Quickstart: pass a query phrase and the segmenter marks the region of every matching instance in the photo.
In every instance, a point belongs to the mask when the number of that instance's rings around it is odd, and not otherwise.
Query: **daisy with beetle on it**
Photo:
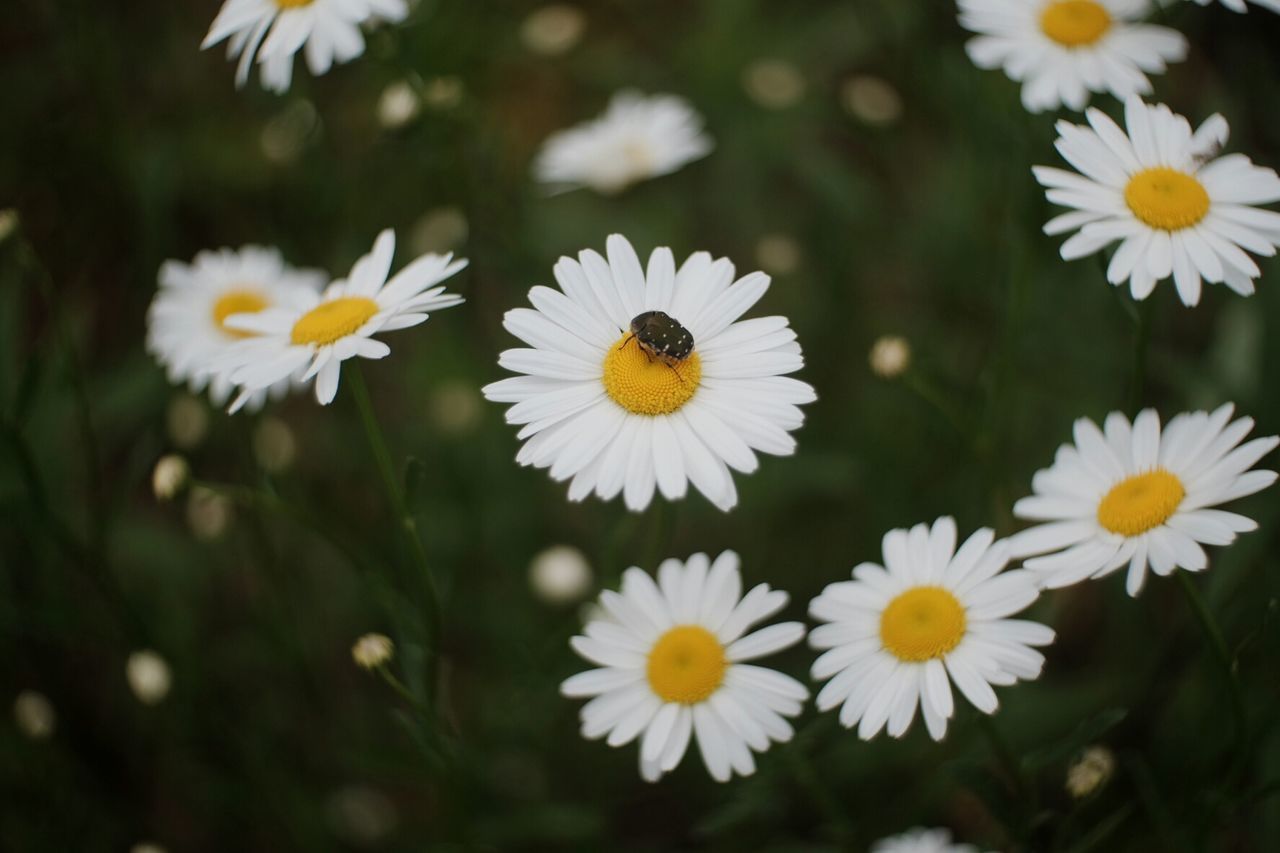
[[[1022,570],[1003,571],[1010,557],[1007,545],[986,528],[974,532],[958,549],[955,520],[945,516],[930,525],[888,531],[882,542],[884,565],[864,562],[853,569],[852,580],[830,584],[810,603],[810,616],[824,623],[810,632],[810,646],[824,651],[811,666],[811,677],[827,681],[815,700],[820,712],[840,707],[839,722],[846,727],[858,726],[858,736],[867,741],[885,728],[891,737],[901,737],[908,729],[919,707],[930,737],[941,741],[955,708],[951,683],[982,713],[993,714],[999,704],[991,685],[1008,685],[1040,676],[1045,657],[1033,647],[1051,644],[1055,631],[1041,624],[1009,617],[1034,603],[1040,592],[1032,573]]]
[[[562,257],[553,270],[561,291],[538,285],[528,293],[534,308],[516,308],[505,314],[504,327],[531,347],[503,351],[498,364],[523,375],[492,383],[482,390],[491,401],[511,404],[505,420],[522,426],[517,436],[525,442],[515,457],[520,464],[549,469],[555,481],[570,480],[569,499],[577,502],[593,492],[606,501],[621,495],[632,511],[645,510],[657,489],[669,501],[684,497],[690,482],[722,511],[734,507],[738,497],[730,469],[749,474],[758,468],[757,451],[781,456],[794,453],[795,441],[789,434],[805,419],[799,407],[816,399],[811,385],[786,376],[804,366],[800,348],[785,316],[739,319],[765,294],[771,279],[758,271],[734,281],[734,264],[698,251],[677,269],[670,248],[655,248],[645,269],[626,239],[615,234],[607,240],[607,260],[592,250],[581,251],[577,261]]]
[[[375,21],[400,22],[408,15],[406,0],[225,0],[201,46],[205,49],[228,40],[228,59],[239,58],[236,76],[237,87],[246,84],[255,59],[261,67],[261,78],[264,88],[279,93],[285,93],[291,85],[295,53],[304,51],[309,69],[314,76],[324,75],[335,62],[341,64],[355,59],[364,52],[365,44],[361,24]]]
[[[1179,568],[1197,572],[1207,568],[1208,558],[1202,545],[1228,545],[1241,533],[1257,529],[1257,523],[1244,516],[1213,507],[1261,491],[1276,481],[1276,472],[1250,469],[1280,442],[1274,435],[1239,444],[1255,425],[1250,417],[1231,421],[1233,406],[1227,403],[1211,413],[1201,411],[1176,415],[1163,430],[1155,410],[1143,410],[1132,423],[1119,411],[1109,414],[1102,429],[1086,417],[1074,422],[1074,443],[1059,446],[1053,465],[1034,474],[1032,495],[1016,502],[1014,515],[1041,523],[1008,539],[1013,556],[1043,555],[1025,561],[1025,567],[1038,575],[1045,587],[1056,588],[1107,575],[1127,566],[1126,589],[1134,597],[1144,585],[1147,568],[1164,577]]]
[[[1185,59],[1188,41],[1176,30],[1143,22],[1152,9],[1148,0],[959,0],[959,23],[978,35],[967,43],[966,50],[974,64],[983,69],[1003,68],[1008,77],[1023,84],[1021,96],[1024,107],[1033,113],[1065,107],[1077,111],[1084,110],[1092,93],[1108,92],[1119,98],[1151,92],[1151,84],[1145,73],[1163,73],[1167,63]]]
[[[219,407],[226,404],[234,385],[215,367],[237,343],[253,334],[227,325],[228,318],[269,309],[302,304],[319,293],[327,278],[321,271],[293,269],[286,264],[277,248],[246,246],[238,250],[201,251],[190,264],[169,259],[159,268],[159,288],[147,312],[147,349],[166,370],[170,383],[187,383],[196,394],[208,387],[211,402]],[[258,389],[244,401],[250,409],[259,409],[268,395],[281,396],[288,391],[292,380],[287,374],[275,382]]]
[[[615,194],[640,181],[674,172],[683,166],[708,154],[714,145],[703,129],[701,117],[685,100],[673,95],[646,96],[630,90],[614,94],[605,113],[598,118],[552,135],[545,141],[533,167],[535,179],[561,190],[588,187],[602,194]]]
[[[561,685],[561,693],[570,698],[592,698],[580,711],[583,737],[606,740],[614,748],[640,739],[640,774],[651,782],[677,767],[694,739],[707,769],[715,781],[726,782],[735,774],[747,776],[755,771],[753,752],[764,753],[772,742],[788,742],[795,732],[786,718],[798,716],[809,693],[801,683],[777,671],[747,663],[798,643],[806,631],[800,622],[779,623],[747,633],[751,627],[781,610],[789,600],[787,594],[761,583],[743,595],[738,555],[728,550],[713,560],[699,553],[684,561],[669,558],[660,565],[656,579],[635,566],[623,573],[621,592],[604,591],[599,598],[601,616],[590,621],[570,643],[577,653],[598,667],[572,676]]]
[[[224,321],[227,327],[254,335],[232,346],[218,367],[229,381],[243,390],[230,406],[234,413],[260,390],[295,375],[304,383],[314,378],[316,398],[323,406],[332,402],[337,392],[341,361],[356,357],[382,359],[391,349],[372,335],[412,327],[428,320],[429,312],[461,304],[462,297],[445,292],[445,286],[437,284],[467,266],[465,260],[453,260],[452,255],[427,254],[417,258],[388,280],[395,246],[394,232],[387,228],[378,236],[371,253],[358,259],[347,279],[333,282],[321,293],[312,293],[290,305],[270,308],[251,314],[233,314]]]
[[[1257,166],[1242,154],[1215,156],[1229,136],[1227,122],[1219,115],[1210,116],[1193,134],[1189,122],[1163,104],[1151,106],[1134,96],[1125,103],[1127,133],[1099,109],[1088,110],[1089,127],[1059,121],[1057,150],[1079,173],[1043,166],[1032,167],[1050,202],[1074,209],[1054,218],[1043,227],[1048,235],[1076,232],[1060,247],[1063,259],[1074,260],[1097,252],[1113,242],[1120,242],[1106,269],[1107,281],[1117,286],[1128,280],[1133,299],[1146,299],[1159,281],[1172,277],[1183,304],[1195,306],[1201,297],[1201,282],[1223,283],[1241,295],[1251,295],[1261,270],[1245,250],[1269,258],[1280,244],[1280,213],[1252,206],[1280,201],[1280,177],[1273,169]]]

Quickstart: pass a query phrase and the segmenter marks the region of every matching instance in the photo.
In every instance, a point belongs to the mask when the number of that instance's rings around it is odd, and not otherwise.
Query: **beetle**
[[[635,317],[630,323],[631,335],[639,346],[651,359],[655,358],[672,368],[687,359],[694,349],[694,339],[690,332],[672,317],[661,311],[652,310],[643,312]]]

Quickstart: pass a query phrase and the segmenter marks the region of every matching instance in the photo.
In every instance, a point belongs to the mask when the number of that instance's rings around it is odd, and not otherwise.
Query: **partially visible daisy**
[[[389,229],[379,234],[371,253],[355,262],[348,279],[335,281],[322,293],[313,293],[293,305],[267,309],[254,314],[234,314],[224,321],[231,328],[255,334],[238,344],[228,354],[223,365],[231,382],[243,388],[230,409],[236,411],[260,389],[300,373],[300,383],[315,378],[316,399],[324,406],[332,402],[337,392],[341,361],[355,357],[381,359],[390,353],[390,347],[371,336],[417,325],[428,319],[428,312],[458,305],[464,300],[437,284],[467,266],[465,260],[453,260],[451,255],[426,254],[413,261],[388,281],[395,245],[394,233]]]
[[[1045,587],[1055,588],[1106,575],[1128,565],[1127,590],[1132,597],[1143,587],[1148,565],[1157,575],[1166,576],[1178,568],[1201,572],[1209,563],[1202,545],[1228,545],[1238,533],[1256,530],[1257,524],[1247,517],[1210,507],[1263,490],[1277,480],[1275,471],[1249,469],[1280,442],[1275,436],[1240,443],[1255,425],[1250,417],[1230,422],[1234,405],[1226,404],[1213,411],[1177,414],[1162,431],[1157,413],[1147,408],[1132,423],[1119,411],[1109,414],[1102,429],[1086,417],[1074,422],[1074,443],[1060,446],[1052,467],[1036,472],[1032,482],[1034,495],[1019,500],[1014,507],[1016,517],[1045,522],[1014,535],[1009,541],[1013,556],[1044,555],[1026,561],[1026,567],[1039,574]]]
[[[507,312],[504,327],[532,347],[502,352],[499,365],[526,375],[498,381],[482,389],[489,400],[515,404],[505,413],[508,423],[524,425],[517,436],[526,442],[517,454],[518,463],[548,469],[555,480],[572,480],[568,498],[577,502],[593,492],[608,501],[621,494],[633,512],[647,508],[656,489],[669,499],[683,498],[690,482],[718,507],[726,511],[738,502],[731,469],[749,474],[759,466],[755,452],[790,455],[796,446],[789,432],[804,423],[799,406],[816,399],[811,386],[785,375],[803,367],[801,350],[785,316],[738,319],[763,296],[771,280],[757,271],[734,282],[734,264],[699,251],[677,269],[670,249],[654,249],[646,270],[625,238],[614,234],[607,241],[608,260],[591,250],[581,252],[577,261],[562,257],[553,270],[563,292],[540,286],[528,294],[535,309],[520,308]]]
[[[1109,92],[1119,98],[1151,92],[1151,83],[1144,72],[1163,73],[1167,63],[1186,58],[1187,40],[1171,28],[1141,23],[1151,10],[1149,0],[958,0],[960,25],[979,35],[965,45],[971,60],[982,69],[1002,68],[1011,79],[1022,82],[1022,102],[1028,111],[1039,112],[1064,106],[1077,111],[1084,110],[1092,92]]]
[[[589,739],[606,738],[615,747],[640,739],[640,773],[653,782],[680,764],[691,738],[696,739],[704,764],[714,780],[725,782],[735,773],[746,777],[756,770],[752,751],[763,753],[772,743],[789,741],[794,731],[786,718],[798,715],[809,694],[801,682],[773,670],[745,663],[794,645],[804,637],[804,625],[798,622],[777,623],[747,634],[748,628],[778,612],[788,601],[787,594],[760,583],[743,597],[738,555],[728,550],[712,561],[704,554],[695,554],[685,562],[670,558],[660,565],[656,579],[634,566],[624,573],[621,592],[604,591],[598,600],[604,615],[586,624],[584,635],[571,638],[572,649],[598,667],[572,676],[560,685],[563,695],[573,698],[595,697],[581,709],[582,735]]]
[[[201,46],[204,50],[228,39],[228,58],[239,58],[236,78],[237,86],[246,84],[254,59],[261,65],[261,79],[265,88],[281,94],[290,87],[295,54],[304,49],[308,67],[315,76],[324,75],[335,62],[345,63],[361,55],[366,47],[360,27],[362,23],[375,21],[400,22],[408,15],[406,0],[225,0]]]
[[[1235,12],[1239,13],[1243,13],[1247,12],[1245,0],[1221,0],[1222,5]],[[1280,13],[1280,0],[1251,0],[1249,1],[1275,12]],[[1194,0],[1198,3],[1203,6],[1210,4],[1214,0]]]
[[[978,853],[978,848],[971,845],[952,843],[950,831],[942,828],[928,829],[917,827],[899,835],[882,839],[874,843],[870,853]]]
[[[701,116],[682,98],[672,95],[645,96],[635,91],[623,91],[614,95],[603,116],[553,135],[546,140],[534,164],[535,179],[561,189],[572,189],[584,186],[605,194],[617,193],[639,181],[671,173],[688,163],[704,156],[712,150],[713,143],[703,130]]]
[[[199,252],[191,264],[169,259],[159,270],[159,288],[148,311],[147,350],[166,368],[170,383],[186,383],[197,393],[208,387],[211,401],[220,406],[226,403],[233,387],[228,377],[213,368],[235,344],[251,334],[226,324],[231,315],[246,314],[272,308],[299,305],[317,294],[326,281],[323,272],[290,268],[276,249],[248,245],[238,250],[226,249]],[[251,408],[259,408],[269,392],[282,395],[291,385],[287,374],[277,382],[261,388],[244,401]]]
[[[1181,300],[1189,306],[1199,303],[1202,278],[1212,283],[1223,283],[1242,295],[1251,295],[1261,270],[1244,250],[1270,257],[1280,243],[1280,213],[1251,206],[1280,201],[1280,177],[1273,169],[1256,166],[1243,154],[1214,157],[1228,137],[1228,125],[1220,115],[1211,116],[1193,133],[1187,120],[1164,105],[1149,106],[1134,95],[1125,104],[1127,134],[1103,112],[1092,108],[1086,113],[1091,128],[1059,121],[1056,148],[1081,174],[1043,166],[1032,168],[1050,202],[1074,209],[1051,220],[1043,230],[1051,235],[1079,229],[1061,246],[1061,257],[1070,261],[1096,252],[1111,243],[1121,241],[1108,266],[1107,279],[1115,286],[1128,280],[1134,299],[1146,299],[1158,282],[1172,276]]]
[[[951,683],[982,713],[993,714],[999,704],[991,687],[1039,677],[1045,658],[1032,647],[1050,644],[1055,632],[1040,623],[1007,618],[1035,602],[1039,592],[1033,574],[1024,570],[1002,571],[1009,559],[1006,542],[996,542],[990,529],[979,529],[956,550],[957,532],[954,520],[945,516],[932,524],[888,531],[882,543],[885,566],[866,562],[853,569],[853,580],[830,584],[810,604],[810,616],[825,623],[810,632],[810,645],[826,651],[812,664],[811,675],[815,680],[830,679],[817,696],[816,705],[822,712],[840,706],[839,721],[848,728],[857,724],[859,738],[870,739],[887,726],[888,735],[900,738],[907,730],[920,707],[930,737],[941,741],[954,708]]]

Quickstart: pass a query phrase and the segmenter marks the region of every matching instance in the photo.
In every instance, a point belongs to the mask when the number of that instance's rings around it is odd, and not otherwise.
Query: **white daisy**
[[[600,667],[572,676],[560,685],[563,695],[573,698],[595,697],[581,709],[582,735],[589,739],[605,738],[615,748],[639,738],[641,776],[652,782],[679,764],[693,735],[707,769],[715,781],[727,781],[735,773],[746,777],[755,771],[752,751],[764,753],[772,742],[788,742],[794,732],[786,717],[798,716],[809,693],[799,681],[773,670],[744,662],[793,646],[803,638],[805,627],[799,622],[777,623],[746,635],[747,629],[784,608],[789,596],[760,583],[742,597],[738,555],[728,550],[711,562],[705,554],[694,554],[686,563],[670,558],[660,565],[656,579],[634,566],[624,573],[621,592],[604,591],[598,600],[604,615],[586,624],[584,635],[572,637],[571,646],[579,655]]]
[[[688,163],[704,156],[712,150],[713,143],[703,130],[701,117],[684,99],[671,95],[645,96],[635,91],[623,91],[614,95],[605,113],[598,118],[553,135],[546,140],[534,164],[534,173],[537,180],[565,190],[585,186],[605,194],[617,193],[639,181],[671,173]]]
[[[213,369],[231,347],[251,334],[227,325],[228,316],[299,304],[318,293],[326,280],[322,272],[287,267],[278,249],[248,246],[235,250],[201,251],[190,265],[171,259],[159,268],[159,288],[148,311],[147,349],[166,369],[171,383],[187,383],[197,394],[207,386],[214,405],[225,405],[233,386],[227,377]],[[259,408],[269,392],[282,395],[290,385],[289,376],[282,376],[278,382],[260,389],[245,401],[252,408]]]
[[[1011,79],[1022,82],[1022,102],[1028,111],[1039,112],[1064,106],[1077,111],[1084,109],[1092,92],[1109,92],[1119,98],[1152,91],[1146,72],[1165,72],[1167,62],[1185,59],[1188,41],[1174,29],[1142,23],[1152,8],[1148,0],[958,0],[960,25],[979,35],[965,45],[971,60],[982,69],[1002,68]]]
[[[222,364],[231,382],[244,389],[230,407],[234,412],[257,391],[301,371],[300,382],[315,378],[316,398],[323,406],[333,401],[337,391],[341,362],[354,356],[380,360],[391,352],[388,346],[371,335],[415,326],[428,319],[428,312],[458,305],[464,300],[436,285],[466,266],[466,260],[452,261],[452,255],[427,254],[413,261],[388,281],[396,241],[390,228],[379,235],[371,253],[355,262],[348,279],[335,281],[321,294],[313,292],[297,304],[227,317],[228,327],[254,333],[255,337],[237,343]]]
[[[1247,12],[1245,0],[1221,0],[1222,5],[1235,12],[1239,13],[1243,13]],[[1280,13],[1280,0],[1251,0],[1249,1],[1275,12]],[[1204,6],[1210,4],[1214,0],[1194,0],[1200,5]]]
[[[373,21],[400,22],[408,15],[406,0],[225,0],[201,46],[203,50],[228,39],[228,58],[239,58],[236,81],[238,86],[245,85],[255,58],[262,67],[261,78],[265,88],[280,93],[287,91],[291,83],[294,55],[304,48],[308,66],[314,75],[324,75],[335,62],[345,63],[361,55],[366,47],[359,25]]]
[[[874,843],[870,853],[978,853],[978,848],[971,845],[952,843],[950,831],[942,828],[928,829],[917,827],[899,835],[882,839]]]
[[[1062,444],[1051,467],[1037,472],[1032,481],[1034,495],[1019,500],[1014,507],[1016,517],[1046,522],[1016,534],[1009,540],[1012,556],[1043,555],[1026,561],[1026,567],[1041,574],[1043,586],[1054,588],[1104,576],[1128,564],[1127,590],[1136,596],[1145,581],[1147,565],[1162,577],[1180,567],[1194,572],[1207,568],[1208,560],[1202,545],[1228,545],[1238,533],[1255,530],[1257,523],[1241,515],[1210,508],[1269,487],[1278,476],[1272,471],[1249,469],[1280,442],[1276,437],[1257,438],[1240,445],[1255,423],[1248,417],[1229,423],[1234,405],[1226,404],[1213,411],[1177,414],[1162,432],[1157,413],[1150,409],[1142,411],[1132,423],[1117,411],[1107,416],[1103,430],[1086,417],[1074,422],[1074,444]]]
[[[722,511],[735,506],[738,496],[729,468],[749,474],[758,466],[755,451],[788,456],[796,443],[789,433],[804,422],[799,406],[816,399],[809,384],[783,376],[803,367],[802,353],[785,316],[738,319],[764,295],[771,279],[758,271],[734,281],[734,264],[699,251],[677,270],[669,248],[654,249],[645,271],[627,240],[615,234],[607,241],[608,260],[591,250],[581,252],[577,261],[562,257],[553,270],[563,292],[539,285],[528,294],[535,310],[520,308],[506,313],[504,327],[532,347],[502,352],[499,365],[526,375],[496,382],[483,389],[488,400],[514,404],[506,413],[507,422],[524,425],[517,437],[527,440],[516,456],[519,463],[547,469],[558,482],[572,478],[569,499],[579,501],[593,491],[607,501],[622,493],[627,507],[638,512],[649,505],[656,487],[668,500],[684,497],[689,481]]]
[[[1039,595],[1033,573],[1021,570],[1001,572],[1009,560],[1006,542],[995,542],[992,529],[978,529],[958,550],[955,520],[943,516],[933,524],[888,531],[882,543],[885,566],[866,562],[853,569],[853,580],[828,585],[810,604],[810,616],[826,623],[810,632],[810,645],[826,651],[812,664],[811,675],[815,680],[830,679],[817,696],[816,705],[822,712],[840,706],[839,721],[848,728],[857,724],[859,738],[871,739],[884,727],[893,738],[905,734],[920,706],[930,737],[941,741],[954,710],[951,682],[982,713],[993,714],[999,704],[991,687],[1039,677],[1045,658],[1031,646],[1048,645],[1055,632],[1039,623],[1005,618],[1029,606]]]
[[[1172,275],[1181,300],[1189,306],[1199,302],[1202,278],[1212,283],[1223,283],[1242,295],[1252,295],[1260,269],[1244,250],[1271,257],[1280,243],[1280,213],[1250,206],[1280,201],[1280,176],[1272,169],[1256,166],[1244,155],[1213,156],[1227,139],[1228,127],[1221,115],[1210,116],[1193,134],[1187,120],[1164,105],[1149,106],[1135,96],[1125,103],[1127,134],[1103,112],[1091,108],[1086,115],[1092,128],[1059,121],[1056,148],[1081,174],[1043,166],[1032,168],[1050,202],[1075,209],[1050,220],[1043,229],[1050,235],[1080,229],[1061,246],[1061,257],[1070,261],[1096,252],[1112,242],[1121,241],[1108,266],[1107,279],[1115,286],[1128,280],[1134,299],[1146,299],[1158,282]]]

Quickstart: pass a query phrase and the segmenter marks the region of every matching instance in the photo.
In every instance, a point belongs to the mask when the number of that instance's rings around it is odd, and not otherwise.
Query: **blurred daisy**
[[[1179,413],[1162,432],[1157,412],[1144,409],[1132,423],[1118,411],[1109,414],[1102,429],[1085,417],[1074,422],[1074,444],[1061,445],[1051,468],[1036,472],[1032,482],[1034,495],[1019,500],[1014,507],[1016,517],[1044,522],[1009,538],[1012,556],[1043,555],[1026,561],[1026,567],[1040,574],[1044,586],[1054,588],[1107,575],[1128,564],[1127,589],[1131,596],[1140,592],[1148,567],[1163,577],[1180,567],[1194,572],[1207,568],[1208,560],[1202,545],[1228,545],[1240,533],[1257,529],[1254,520],[1210,507],[1260,491],[1275,482],[1276,472],[1249,469],[1280,442],[1276,437],[1257,438],[1240,445],[1255,423],[1248,417],[1229,423],[1234,407],[1228,403],[1211,412]]]
[[[812,665],[811,677],[828,680],[815,701],[821,712],[840,706],[839,721],[848,728],[858,724],[858,737],[871,739],[884,727],[893,738],[905,734],[920,706],[929,735],[941,741],[954,710],[951,682],[980,712],[993,714],[999,704],[991,685],[1009,685],[1039,676],[1045,658],[1032,647],[1050,644],[1055,632],[1039,623],[1005,618],[1029,606],[1039,595],[1033,574],[1020,570],[1001,572],[1008,560],[1006,542],[995,542],[991,529],[979,529],[957,550],[955,520],[945,517],[932,524],[892,530],[883,537],[884,566],[866,562],[853,569],[853,580],[830,584],[810,604],[810,616],[826,623],[810,632],[810,645],[826,650]]]
[[[752,751],[764,753],[772,742],[787,742],[794,732],[786,717],[798,716],[809,693],[801,683],[773,670],[745,663],[796,644],[805,634],[800,622],[780,623],[746,634],[748,628],[781,610],[789,596],[762,583],[742,597],[738,555],[728,550],[711,562],[705,554],[695,554],[685,563],[671,558],[660,565],[657,580],[634,566],[624,573],[621,593],[604,591],[599,600],[604,616],[585,625],[584,636],[573,637],[570,644],[579,655],[600,667],[573,676],[560,685],[563,695],[573,698],[595,697],[581,709],[582,735],[590,740],[607,736],[608,745],[618,747],[640,738],[640,774],[651,782],[678,766],[693,736],[711,777],[724,783],[735,773],[746,777],[756,770]]]
[[[670,173],[710,152],[714,144],[702,129],[702,119],[686,101],[674,95],[645,96],[633,91],[623,91],[614,95],[603,116],[567,130],[556,133],[546,140],[534,164],[535,179],[565,190],[585,186],[605,194],[617,193],[637,182]]]
[[[1163,73],[1167,62],[1185,59],[1188,41],[1174,29],[1141,23],[1151,10],[1149,0],[958,0],[962,27],[979,34],[965,45],[971,60],[982,69],[1002,68],[1011,79],[1022,82],[1022,103],[1032,113],[1055,109],[1062,105],[1077,111],[1084,109],[1092,92],[1109,92],[1120,98],[1151,91],[1151,84],[1144,72]]]
[[[926,829],[917,827],[899,835],[879,840],[871,847],[871,853],[978,853],[978,849],[972,845],[952,843],[951,834],[947,829]]]
[[[1235,12],[1239,13],[1243,13],[1247,12],[1245,0],[1221,0],[1222,5]],[[1280,0],[1249,0],[1274,12],[1280,13]],[[1203,6],[1210,4],[1214,0],[1194,0],[1198,3]]]
[[[489,400],[515,404],[505,413],[508,423],[524,425],[517,436],[526,442],[517,454],[518,463],[548,469],[556,481],[572,479],[568,497],[577,502],[593,492],[607,501],[622,493],[627,507],[639,512],[649,505],[656,487],[668,500],[684,497],[689,481],[722,511],[735,506],[738,495],[729,468],[748,474],[757,468],[756,451],[782,456],[794,452],[795,440],[788,434],[804,422],[799,406],[816,399],[810,385],[784,376],[803,367],[802,353],[785,316],[738,319],[763,296],[771,280],[761,272],[750,273],[734,283],[734,264],[700,251],[677,270],[670,249],[655,249],[645,271],[629,242],[615,234],[607,240],[608,261],[592,250],[581,251],[578,262],[562,257],[553,270],[563,292],[539,285],[528,294],[535,309],[519,308],[506,313],[504,327],[533,348],[506,350],[499,365],[526,375],[498,381],[482,389]]]
[[[308,67],[315,76],[324,75],[335,62],[345,63],[361,55],[366,45],[359,25],[372,21],[400,22],[408,15],[406,0],[225,0],[201,46],[204,50],[227,39],[229,59],[239,58],[236,80],[238,87],[246,84],[254,58],[261,66],[261,79],[265,88],[278,93],[286,92],[291,84],[294,55],[304,48]]]
[[[379,359],[389,354],[391,349],[372,335],[415,326],[427,320],[430,312],[458,305],[464,300],[436,285],[465,267],[466,260],[452,261],[452,255],[428,254],[417,258],[388,281],[395,245],[394,233],[389,229],[379,234],[371,253],[355,262],[348,279],[335,281],[322,293],[310,292],[302,302],[249,314],[235,314],[225,319],[228,327],[256,335],[235,345],[223,363],[231,381],[243,389],[230,408],[234,412],[260,390],[301,372],[300,382],[315,378],[316,399],[324,406],[332,402],[337,392],[341,361],[356,357]]]
[[[1280,243],[1280,213],[1250,206],[1280,201],[1280,178],[1274,170],[1257,166],[1240,154],[1213,158],[1228,136],[1228,125],[1220,115],[1211,116],[1193,133],[1187,120],[1164,105],[1148,106],[1134,95],[1125,103],[1127,134],[1098,109],[1087,111],[1090,128],[1059,121],[1056,148],[1081,174],[1043,166],[1033,167],[1037,180],[1047,188],[1048,201],[1075,209],[1052,219],[1043,229],[1050,235],[1079,229],[1061,247],[1061,256],[1069,261],[1097,252],[1110,243],[1120,241],[1106,272],[1113,286],[1128,280],[1134,299],[1145,299],[1160,281],[1172,275],[1181,300],[1189,306],[1199,302],[1202,278],[1212,283],[1223,283],[1242,295],[1252,295],[1260,269],[1244,250],[1271,257]]]
[[[287,266],[277,249],[248,246],[238,250],[224,249],[200,252],[190,265],[174,260],[166,261],[159,270],[159,288],[148,311],[147,350],[166,368],[170,383],[187,383],[197,394],[207,386],[212,403],[221,406],[228,400],[233,386],[229,379],[214,368],[228,351],[251,334],[226,325],[230,315],[243,315],[268,309],[302,304],[316,295],[325,282],[325,274],[311,270],[296,270]],[[286,374],[277,382],[250,395],[244,402],[252,409],[260,408],[268,393],[279,396],[289,389],[290,377]]]

